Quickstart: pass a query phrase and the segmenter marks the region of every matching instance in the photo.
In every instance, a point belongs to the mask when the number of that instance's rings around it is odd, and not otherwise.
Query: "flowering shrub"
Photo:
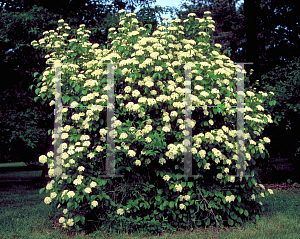
[[[227,57],[219,53],[220,44],[211,45],[210,36],[214,27],[206,11],[204,19],[194,18],[195,14],[188,14],[189,19],[169,21],[168,33],[162,25],[149,37],[150,30],[139,26],[132,12],[125,16],[123,9],[120,13],[122,29],[111,28],[109,36],[112,40],[108,49],[97,49],[98,44],[92,44],[87,41],[89,31],[85,31],[82,24],[77,32],[79,38],[67,40],[69,26],[59,19],[57,31],[45,32],[46,38],[39,40],[40,47],[45,47],[52,54],[46,55],[47,62],[70,63],[62,66],[62,99],[64,104],[72,107],[62,109],[62,117],[64,124],[61,136],[63,142],[60,147],[63,174],[47,184],[46,189],[50,196],[45,198],[45,203],[54,205],[63,212],[59,221],[63,227],[81,229],[88,214],[98,215],[97,218],[102,227],[122,230],[122,225],[130,231],[136,230],[137,226],[156,233],[165,229],[184,228],[218,224],[225,225],[233,225],[253,216],[257,218],[263,206],[255,200],[269,194],[261,187],[256,187],[259,180],[255,179],[256,172],[251,170],[258,155],[263,154],[264,144],[271,142],[267,137],[259,138],[266,123],[272,123],[270,115],[263,114],[264,108],[260,105],[268,93],[245,91],[245,137],[246,177],[233,177],[240,165],[235,163],[237,158],[235,145],[236,129],[236,109],[229,104],[236,105],[236,73],[242,70]],[[114,126],[115,130],[115,173],[124,177],[105,177],[106,143],[106,123],[108,91],[107,80],[108,68],[107,61],[116,63],[114,91],[116,95]],[[185,123],[193,128],[192,146],[193,174],[198,176],[191,179],[183,175],[185,146],[184,136],[188,135]],[[180,63],[191,63],[191,78],[193,121],[185,121],[184,103],[185,97],[184,66],[185,70],[190,68]],[[56,78],[54,68],[47,68],[42,77],[43,84],[39,93],[39,97],[53,97]],[[40,157],[40,162],[49,164],[49,175],[54,175],[54,155],[52,151]],[[85,105],[93,105],[98,107],[79,108],[78,101]],[[209,107],[222,105],[226,107]],[[35,47],[39,44],[33,41]],[[59,137],[53,133],[53,138]]]

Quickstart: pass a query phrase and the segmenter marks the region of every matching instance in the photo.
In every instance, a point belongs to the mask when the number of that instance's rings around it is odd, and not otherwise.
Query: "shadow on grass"
[[[74,228],[70,233],[61,228],[61,224],[57,221],[61,216],[58,211],[52,208],[44,203],[45,194],[41,195],[38,192],[40,188],[34,181],[20,182],[0,183],[0,238],[58,238],[93,238],[87,234],[92,232],[91,230],[86,232],[77,233]],[[274,190],[275,194],[261,200],[267,209],[257,222],[248,221],[242,227],[220,228],[215,236],[215,227],[201,227],[192,231],[179,231],[172,233],[165,233],[155,236],[145,236],[145,233],[140,233],[136,235],[123,233],[123,234],[101,231],[93,232],[96,238],[167,238],[177,239],[190,238],[299,238],[300,232],[300,190],[291,189],[280,191]],[[16,175],[22,173],[16,171]]]

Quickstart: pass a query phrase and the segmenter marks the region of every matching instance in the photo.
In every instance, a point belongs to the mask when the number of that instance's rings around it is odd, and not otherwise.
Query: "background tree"
[[[253,48],[248,51],[260,56],[255,60],[258,62],[256,71],[258,72],[252,76],[252,84],[257,79],[261,80],[261,75],[265,74],[273,69],[277,66],[285,67],[287,64],[292,62],[294,56],[299,56],[296,50],[299,46],[300,41],[299,34],[299,22],[300,18],[297,16],[299,7],[299,1],[260,1],[256,0],[257,13],[256,14],[256,53]],[[249,14],[253,17],[254,13],[250,10]],[[258,88],[262,88],[259,85]]]
[[[29,91],[28,88],[33,79],[32,74],[36,71],[41,71],[47,66],[43,60],[45,54],[41,51],[34,51],[30,45],[31,40],[42,37],[43,28],[47,30],[53,29],[55,22],[55,18],[60,18],[39,8],[35,8],[28,13],[16,12],[1,12],[0,48],[2,53],[0,68],[3,75],[0,94],[1,98],[1,141],[1,160],[17,160],[21,157],[27,162],[31,160],[42,147],[37,147],[38,143],[45,142],[46,129],[41,131],[42,127],[50,127],[51,123],[50,118],[53,122],[53,116],[49,115],[51,110],[48,104],[42,105],[41,102],[33,102],[34,92]],[[15,49],[12,51],[7,51],[10,49]]]
[[[244,14],[245,18],[244,22],[246,35],[246,58],[247,62],[252,63],[254,64],[247,67],[247,69],[252,68],[254,71],[252,75],[250,77],[250,83],[254,85],[255,82],[261,74],[261,68],[258,66],[259,62],[259,52],[257,46],[257,23],[256,23],[259,4],[258,6],[258,0],[244,0]]]
[[[300,137],[296,132],[300,132],[300,128],[298,123],[300,118],[300,57],[294,57],[294,60],[286,65],[286,67],[277,66],[266,74],[262,76],[263,88],[266,88],[275,94],[273,98],[277,101],[275,105],[269,103],[268,101],[264,106],[266,110],[272,114],[274,124],[266,126],[266,131],[273,135],[274,142],[268,146],[275,152],[277,151],[272,149],[279,149],[282,156],[294,158],[295,157],[299,158],[300,142]],[[265,82],[275,82],[275,84],[271,85]],[[287,140],[288,142],[288,148],[287,145]]]
[[[270,152],[272,157],[279,157],[277,156],[294,158],[298,161],[296,152],[300,144],[298,134],[292,134],[298,130],[297,125],[293,124],[299,117],[297,109],[299,100],[300,100],[296,90],[299,89],[299,56],[297,49],[299,47],[300,39],[299,30],[300,24],[300,19],[297,14],[300,6],[298,1],[273,1],[260,1],[257,17],[257,47],[260,56],[258,66],[261,70],[259,76],[255,78],[260,80],[258,87],[265,91],[271,91],[275,93],[277,103],[275,109],[268,109],[274,119],[275,124],[269,125],[266,130],[266,133],[270,134],[272,142]],[[289,142],[289,151],[284,145],[284,140]]]

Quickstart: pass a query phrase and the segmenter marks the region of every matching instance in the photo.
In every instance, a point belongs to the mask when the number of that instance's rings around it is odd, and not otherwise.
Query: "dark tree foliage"
[[[267,72],[277,66],[284,66],[293,61],[293,56],[299,56],[298,50],[300,43],[300,18],[299,16],[300,2],[296,0],[287,1],[270,0],[266,1],[261,1],[257,19],[258,25],[258,41],[259,53],[262,55],[260,65]]]
[[[266,74],[262,76],[263,82],[263,88],[266,88],[270,91],[274,92],[276,101],[276,105],[270,105],[268,101],[264,107],[267,111],[271,113],[274,122],[275,123],[267,126],[266,131],[271,135],[273,140],[270,146],[270,150],[272,151],[272,156],[276,158],[279,148],[280,150],[281,156],[291,157],[291,158],[300,156],[300,136],[294,132],[299,132],[300,108],[300,57],[294,57],[292,62],[287,64],[286,67],[277,66]]]
[[[249,66],[253,69],[254,69],[254,73],[250,76],[250,83],[253,84],[257,80],[261,73],[261,68],[258,66],[259,62],[259,52],[257,46],[257,24],[256,22],[258,10],[258,0],[244,0],[244,12],[245,18],[244,22],[246,34],[246,59],[248,63],[253,63],[253,64]]]
[[[37,95],[28,89],[29,85],[33,83],[33,72],[42,72],[46,66],[44,58],[45,54],[42,50],[35,50],[30,46],[30,42],[41,37],[44,30],[49,30],[53,29],[59,17],[40,8],[35,8],[27,13],[23,12],[1,12],[0,44],[1,58],[0,69],[3,75],[0,94],[1,104],[0,112],[1,124],[1,141],[0,145],[1,160],[26,161],[24,162],[36,161],[37,155],[41,153],[45,148],[45,142],[47,139],[47,129],[52,128],[53,116],[53,109],[47,104],[41,104],[40,101],[34,103],[33,98]],[[7,51],[12,48],[14,51]]]

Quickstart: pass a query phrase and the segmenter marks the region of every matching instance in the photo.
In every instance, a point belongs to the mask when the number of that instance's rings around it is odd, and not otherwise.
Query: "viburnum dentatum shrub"
[[[61,135],[62,141],[63,175],[54,179],[45,187],[50,196],[45,198],[45,203],[54,205],[63,212],[59,221],[63,227],[81,229],[89,215],[95,215],[100,225],[104,228],[133,231],[143,228],[154,233],[160,232],[165,229],[192,228],[203,225],[235,225],[254,216],[256,219],[263,208],[259,198],[268,195],[261,184],[257,187],[259,180],[255,178],[256,172],[252,170],[256,157],[264,153],[264,144],[271,141],[265,137],[260,137],[265,124],[272,123],[270,115],[265,115],[260,104],[266,100],[267,93],[245,91],[245,126],[246,174],[254,177],[234,177],[239,166],[236,162],[236,92],[237,72],[242,70],[229,59],[219,52],[220,45],[211,43],[210,35],[214,29],[213,22],[206,11],[203,19],[195,18],[193,13],[188,15],[189,19],[168,21],[168,31],[165,33],[165,26],[160,26],[149,36],[150,30],[139,26],[134,13],[124,14],[124,10],[120,10],[120,25],[125,26],[119,29],[111,28],[109,36],[112,40],[108,49],[97,49],[98,45],[89,43],[87,39],[89,31],[84,31],[84,25],[79,26],[77,39],[67,40],[69,27],[60,19],[57,31],[45,32],[45,38],[38,41],[40,46],[46,48],[49,52],[47,63],[70,63],[62,65],[61,84],[63,105],[72,107],[62,109],[63,130]],[[124,177],[105,177],[106,143],[106,131],[108,64],[117,63],[114,68],[115,116],[115,173]],[[186,133],[185,122],[193,128],[192,148],[193,174],[199,176],[194,178],[184,177],[184,138]],[[184,110],[185,96],[185,65],[179,63],[191,63],[192,122],[186,122]],[[55,65],[44,72],[42,78],[43,84],[38,96],[53,98],[55,87]],[[53,151],[39,157],[41,162],[50,164],[49,175],[53,175],[54,169]],[[99,107],[74,107],[80,105],[91,105]],[[35,40],[32,45],[39,46]],[[227,107],[208,107],[222,105]]]

